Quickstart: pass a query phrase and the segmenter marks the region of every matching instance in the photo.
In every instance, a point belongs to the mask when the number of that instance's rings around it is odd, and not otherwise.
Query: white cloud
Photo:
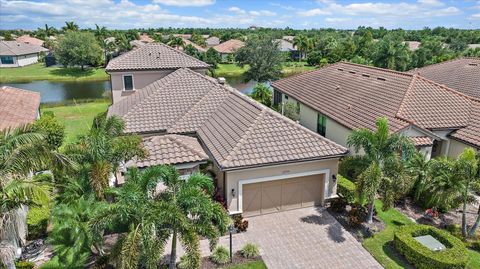
[[[231,7],[227,10],[238,14],[244,14],[247,12],[244,10],[239,8],[239,7],[234,6],[232,7]]]
[[[317,8],[309,10],[303,11],[301,11],[297,12],[298,15],[304,17],[309,17],[321,15],[327,15],[331,14],[331,12],[318,8]]]
[[[351,20],[351,18],[342,18],[328,17],[330,18],[326,18],[325,21],[331,23],[339,23],[346,22]]]
[[[215,3],[215,0],[153,0],[154,3],[156,3],[171,6],[178,6],[182,7],[191,6],[206,6],[211,5]]]
[[[443,6],[444,4],[444,3],[438,0],[419,0],[417,1],[421,4],[433,6]]]
[[[469,17],[472,19],[478,20],[476,19],[480,20],[480,13],[475,13],[477,14],[473,14]]]
[[[267,10],[262,10],[258,11],[249,11],[249,14],[253,16],[275,16],[276,14],[277,13]]]

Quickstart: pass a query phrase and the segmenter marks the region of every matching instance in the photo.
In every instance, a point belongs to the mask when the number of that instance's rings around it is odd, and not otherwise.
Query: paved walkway
[[[364,269],[383,268],[376,261],[351,234],[346,231],[324,208],[305,208],[249,218],[249,228],[247,232],[233,235],[233,248],[235,252],[248,242],[259,244],[261,254],[269,269],[279,269],[286,268],[291,269],[300,268],[304,269],[311,268],[360,268]],[[201,240],[202,257],[210,254],[207,240]],[[228,248],[230,238],[227,236],[220,238],[220,244]],[[178,250],[178,258],[184,253],[180,246]]]

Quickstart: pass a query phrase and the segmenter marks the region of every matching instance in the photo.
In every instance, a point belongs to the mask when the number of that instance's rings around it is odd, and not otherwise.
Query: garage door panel
[[[262,214],[267,213],[271,213],[280,211],[281,207],[281,199],[282,183],[280,182],[265,182],[262,186],[262,201],[261,212]]]
[[[312,206],[321,204],[322,196],[322,186],[323,181],[320,176],[315,176],[317,177],[311,177],[307,178],[303,181],[302,196],[302,207]]]
[[[243,187],[243,205],[245,213],[245,216],[253,215],[257,215],[261,214],[261,204],[262,192],[261,194],[262,188],[261,190],[262,185],[261,183],[257,183],[255,184],[248,184],[244,186]]]
[[[296,180],[294,181],[290,181],[286,180],[282,187],[282,204],[281,209],[284,210],[299,208],[302,206],[302,190],[301,181]]]

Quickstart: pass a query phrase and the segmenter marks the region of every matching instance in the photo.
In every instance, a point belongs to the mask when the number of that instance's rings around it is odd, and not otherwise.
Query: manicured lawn
[[[217,77],[238,77],[243,75],[248,69],[248,64],[242,68],[235,64],[218,64],[217,69],[215,70]],[[286,76],[312,70],[317,68],[313,66],[309,66],[304,62],[285,62],[283,65],[282,73]]]
[[[316,67],[307,65],[306,62],[286,62],[288,63],[284,63],[283,69],[282,71],[285,76],[287,76],[312,70],[316,69]]]
[[[226,268],[229,269],[267,269],[267,268],[263,261],[254,261],[256,262],[245,263],[247,264],[238,265]]]
[[[110,104],[110,103],[106,101],[96,102],[73,105],[54,107],[49,107],[41,108],[41,112],[51,111],[64,123],[66,128],[65,133],[66,131],[65,143],[70,143],[75,141],[78,135],[87,133],[92,123],[94,116],[102,112],[105,112]]]
[[[381,211],[382,205],[381,201],[376,201],[375,205],[378,213],[378,217],[384,222],[386,226],[384,230],[373,237],[367,239],[363,242],[363,246],[370,252],[375,259],[387,269],[394,268],[413,268],[396,250],[393,245],[394,231],[399,227],[406,224],[412,223],[412,221],[395,209],[391,209],[387,211]],[[467,265],[467,269],[480,268],[480,253],[470,250],[469,251],[469,262]]]
[[[105,68],[89,68],[82,71],[80,68],[47,67],[42,63],[37,63],[29,66],[14,68],[2,68],[0,71],[0,83],[22,82],[36,80],[46,80],[67,81],[71,81],[75,80],[79,81],[94,80],[107,80],[108,76],[105,72]]]

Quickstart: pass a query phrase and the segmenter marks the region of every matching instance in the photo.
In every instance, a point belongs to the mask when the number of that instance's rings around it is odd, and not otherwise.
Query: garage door
[[[269,213],[298,208],[320,205],[323,199],[324,174],[287,179],[248,184],[243,185],[242,195],[243,201],[243,211],[245,216],[250,216]]]

